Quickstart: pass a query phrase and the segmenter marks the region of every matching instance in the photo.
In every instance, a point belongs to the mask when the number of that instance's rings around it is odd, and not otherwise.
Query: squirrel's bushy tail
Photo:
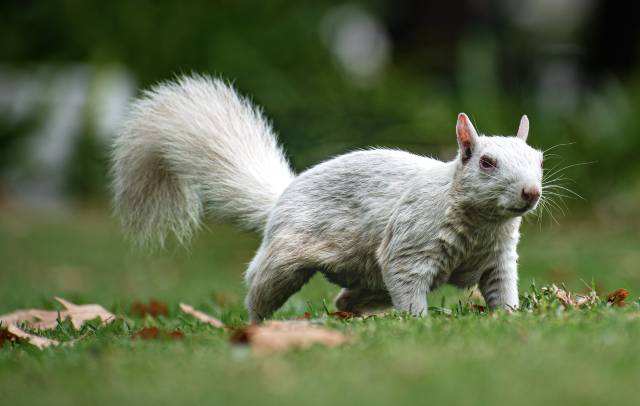
[[[158,242],[162,245],[171,231],[181,243],[187,241],[198,226],[203,213],[210,211],[217,215],[234,220],[245,228],[259,231],[263,229],[272,206],[294,177],[272,129],[259,110],[237,94],[232,87],[220,80],[201,76],[185,76],[174,81],[155,86],[133,103],[129,117],[115,141],[112,156],[115,205],[126,230],[141,242]]]

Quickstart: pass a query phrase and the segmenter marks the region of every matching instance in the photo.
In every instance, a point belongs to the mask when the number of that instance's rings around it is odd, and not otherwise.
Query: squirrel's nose
[[[530,204],[532,204],[536,202],[540,197],[541,193],[540,189],[536,186],[529,186],[524,188],[523,187],[521,194],[522,199]]]

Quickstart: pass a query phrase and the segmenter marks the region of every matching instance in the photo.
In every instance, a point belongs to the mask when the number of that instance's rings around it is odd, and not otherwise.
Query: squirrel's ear
[[[521,119],[517,133],[517,137],[521,139],[526,142],[528,136],[529,130],[529,121],[527,116],[523,115]]]
[[[470,158],[477,143],[478,135],[469,118],[465,113],[459,113],[456,127],[457,139],[460,150],[462,161],[465,162]]]

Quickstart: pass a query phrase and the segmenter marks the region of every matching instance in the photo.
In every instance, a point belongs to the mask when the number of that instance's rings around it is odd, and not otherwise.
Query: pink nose
[[[540,197],[541,193],[540,189],[536,186],[529,186],[522,189],[521,195],[522,199],[530,204],[532,204],[536,202]]]

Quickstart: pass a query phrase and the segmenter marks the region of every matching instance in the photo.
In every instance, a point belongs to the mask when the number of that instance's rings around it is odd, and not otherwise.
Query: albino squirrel
[[[517,273],[517,248],[521,216],[536,208],[542,192],[542,153],[526,144],[529,127],[527,116],[522,117],[516,137],[478,135],[466,114],[459,114],[456,129],[459,154],[449,163],[397,150],[373,149],[348,153],[316,165],[297,176],[292,172],[272,129],[260,111],[222,80],[201,76],[187,76],[155,86],[134,102],[127,122],[115,140],[113,162],[115,205],[126,229],[141,240],[163,242],[169,232],[183,242],[189,239],[206,211],[233,220],[248,229],[262,233],[262,242],[245,275],[248,293],[245,303],[252,322],[267,318],[318,271],[343,288],[335,300],[337,309],[359,313],[390,307],[416,315],[427,314],[427,294],[445,283],[467,288],[477,284],[489,307],[517,308],[518,304]]]

